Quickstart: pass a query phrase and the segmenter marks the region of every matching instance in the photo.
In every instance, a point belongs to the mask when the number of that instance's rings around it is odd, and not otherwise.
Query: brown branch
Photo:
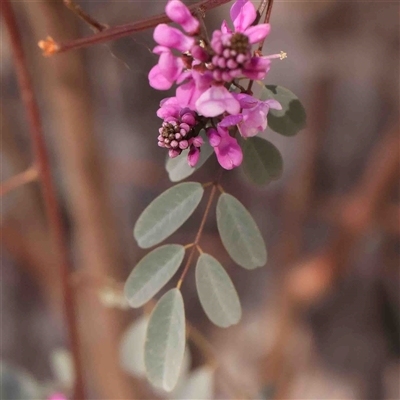
[[[73,295],[69,282],[70,264],[64,229],[50,170],[49,158],[43,136],[40,116],[22,47],[22,43],[14,13],[9,0],[3,0],[2,5],[3,16],[9,36],[19,87],[29,123],[29,132],[32,140],[34,156],[38,169],[43,197],[50,230],[55,244],[63,290],[64,309],[71,347],[76,378],[75,379],[74,398],[81,400],[85,398],[84,394],[83,373],[81,366],[79,339]]]
[[[218,185],[219,184],[215,183],[212,188],[206,207],[205,211],[203,216],[197,233],[187,261],[185,265],[184,269],[179,280],[177,284],[177,288],[180,289],[183,281],[189,269],[192,260],[195,253],[197,249],[197,245],[199,244],[206,220],[210,210],[212,202],[214,198]]]
[[[108,28],[108,26],[99,22],[92,17],[88,14],[77,4],[72,0],[63,0],[63,2],[67,8],[71,11],[91,27],[96,32],[100,32]]]
[[[63,43],[58,43],[49,37],[45,40],[40,41],[38,45],[42,49],[45,56],[49,56],[58,53],[69,51],[69,50],[82,48],[122,38],[147,29],[153,28],[162,23],[168,23],[172,21],[164,13],[138,21],[108,28],[94,35],[78,39]],[[231,0],[203,0],[189,7],[192,13],[204,12],[222,5],[229,2]]]
[[[38,171],[36,167],[32,166],[24,171],[12,177],[4,182],[0,186],[0,197],[1,197],[15,189],[23,185],[38,180]]]

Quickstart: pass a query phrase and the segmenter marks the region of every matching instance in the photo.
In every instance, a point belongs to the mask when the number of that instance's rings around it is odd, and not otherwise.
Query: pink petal
[[[217,158],[221,166],[225,169],[230,170],[238,166],[242,163],[243,158],[243,154],[241,148],[238,143],[236,139],[230,136],[228,132],[222,129],[218,129],[218,131],[222,137],[220,144],[214,148]]]
[[[194,38],[189,37],[185,35],[179,30],[171,27],[166,24],[160,24],[155,28],[153,36],[154,39],[159,45],[167,47],[176,49],[182,52],[188,51],[193,46],[195,41]]]
[[[174,56],[171,51],[163,52],[160,56],[158,64],[161,72],[169,81],[175,81],[180,75],[184,66],[182,59]]]
[[[207,135],[209,140],[209,144],[213,147],[214,147],[218,146],[221,141],[221,137],[218,133],[216,129],[212,128],[210,128],[209,130],[208,128]]]
[[[173,82],[167,79],[162,73],[159,67],[159,65],[155,65],[150,71],[148,77],[150,85],[150,86],[158,90],[166,90],[170,89],[173,83]]]
[[[245,32],[249,39],[249,42],[252,44],[259,42],[265,38],[270,32],[270,24],[259,24],[261,25],[253,26],[249,27]]]
[[[228,90],[223,86],[212,86],[200,96],[196,102],[196,107],[199,113],[207,117],[215,117],[221,114],[226,111],[230,114],[238,114],[240,111],[240,104]]]
[[[256,10],[254,6],[251,2],[246,2],[242,7],[239,12],[237,16],[233,21],[234,26],[236,32],[243,32],[253,23],[256,18],[257,15]]]
[[[278,101],[273,99],[270,99],[263,102],[264,104],[268,105],[269,108],[278,110],[282,110],[282,106],[281,105]]]
[[[197,163],[199,160],[200,155],[200,151],[198,147],[192,146],[191,147],[189,151],[187,159],[188,161],[189,166],[194,167]]]
[[[222,23],[221,27],[221,31],[223,34],[227,34],[228,32],[228,34],[232,33],[232,31],[229,27],[225,19]]]
[[[188,8],[181,1],[177,0],[170,0],[166,6],[165,10],[168,17],[174,22],[180,24],[185,31],[190,34],[195,34],[199,29],[200,24],[198,20],[193,16]]]
[[[248,0],[237,0],[232,6],[230,12],[231,20],[233,21],[236,19],[245,3],[247,3]]]
[[[241,108],[247,109],[248,108],[252,108],[259,104],[259,100],[250,95],[249,95],[242,93],[237,93],[239,94],[234,94],[235,98],[239,101]]]
[[[222,119],[222,120],[218,125],[222,127],[228,127],[236,125],[243,120],[243,118],[242,114],[238,114],[236,115],[229,115]]]
[[[201,147],[203,145],[204,141],[202,137],[200,136],[196,136],[198,137],[193,138],[192,144],[196,147]]]

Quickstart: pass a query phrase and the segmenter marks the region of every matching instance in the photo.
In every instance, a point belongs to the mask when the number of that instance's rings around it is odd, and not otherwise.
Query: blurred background
[[[357,2],[274,1],[271,20],[272,31],[264,47],[265,54],[287,51],[288,59],[274,63],[265,83],[285,86],[298,95],[307,111],[308,127],[292,139],[268,130],[262,134],[282,151],[285,174],[262,190],[248,183],[240,169],[222,175],[223,188],[237,197],[251,212],[263,233],[269,253],[268,266],[250,272],[232,263],[220,242],[214,218],[208,218],[201,247],[217,257],[227,269],[239,293],[244,308],[241,323],[224,331],[207,320],[197,297],[192,267],[183,286],[187,320],[211,342],[217,365],[209,398],[288,399],[399,399],[399,340],[400,336],[399,265],[400,204],[399,195],[399,3],[387,1]],[[152,199],[172,185],[164,168],[165,154],[155,143],[160,122],[155,114],[160,100],[169,95],[149,88],[147,74],[156,61],[151,30],[118,41],[44,58],[36,43],[50,34],[56,41],[67,41],[92,34],[90,29],[59,1],[16,1],[11,3],[16,13],[41,114],[74,268],[70,281],[75,293],[86,387],[89,399],[151,399],[165,396],[152,390],[143,378],[121,366],[120,352],[121,338],[143,312],[124,308],[120,287],[138,261],[147,253],[134,242],[131,231],[139,214]],[[1,198],[1,271],[2,277],[1,322],[2,399],[33,399],[34,385],[58,389],[69,385],[60,376],[68,340],[63,313],[61,282],[38,184],[33,181],[8,193]],[[7,35],[2,21],[1,62],[1,178],[3,182],[32,165],[32,151],[24,109],[19,94]],[[97,20],[110,26],[130,22],[162,12],[166,1],[85,1],[78,3]],[[194,236],[202,214],[201,208],[168,242],[182,241]],[[206,25],[214,30],[228,14],[230,4],[207,12]],[[218,166],[214,156],[189,180],[211,181]],[[207,358],[199,347],[189,341],[192,370],[204,364]]]

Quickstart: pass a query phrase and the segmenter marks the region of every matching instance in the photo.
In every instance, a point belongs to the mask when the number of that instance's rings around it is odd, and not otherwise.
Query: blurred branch
[[[165,13],[138,21],[108,28],[94,35],[62,43],[55,42],[50,36],[45,40],[40,41],[38,45],[42,49],[45,56],[49,56],[58,53],[69,51],[69,50],[82,48],[122,38],[147,29],[153,28],[160,24],[171,22]],[[188,7],[193,13],[204,12],[222,5],[229,2],[231,0],[203,0]]]
[[[85,398],[79,346],[79,338],[72,290],[69,284],[69,277],[70,265],[66,239],[56,194],[51,175],[50,164],[45,143],[43,136],[40,116],[28,70],[14,13],[9,0],[3,0],[2,5],[3,16],[11,45],[19,87],[29,123],[29,131],[32,142],[35,160],[40,178],[41,188],[46,209],[47,217],[57,253],[61,279],[63,286],[64,308],[76,376],[74,391],[74,398],[81,400]]]
[[[96,32],[100,32],[108,28],[108,26],[99,22],[92,17],[88,14],[77,4],[72,0],[63,0],[63,2],[68,9],[69,9],[76,15],[90,26],[91,26],[94,31]]]
[[[38,171],[36,167],[32,166],[24,171],[12,177],[4,182],[0,186],[0,197],[1,197],[13,190],[23,185],[34,181],[38,179]]]

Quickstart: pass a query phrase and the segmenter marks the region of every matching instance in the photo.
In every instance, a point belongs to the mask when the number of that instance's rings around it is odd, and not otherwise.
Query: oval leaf
[[[213,256],[206,254],[201,254],[198,260],[196,268],[196,284],[199,297],[202,306],[209,319],[217,326],[225,328],[238,323],[241,317],[241,307],[239,298],[235,288],[229,276],[219,262]]]
[[[143,316],[130,325],[123,335],[120,345],[120,362],[123,369],[132,375],[138,377],[144,377],[146,373],[144,362],[144,350],[146,334],[149,320],[148,316]]]
[[[124,291],[125,296],[131,307],[137,308],[142,306],[154,296],[172,277],[176,272],[181,264],[185,253],[185,248],[181,245],[177,245],[173,244],[160,247],[152,251],[143,258],[132,271],[125,284]]]
[[[134,230],[134,236],[140,247],[145,248],[151,247],[161,242],[177,230],[190,216],[194,211],[201,200],[204,190],[200,183],[188,182],[176,185],[166,191],[159,196],[143,211],[135,225]]]
[[[253,269],[265,265],[267,260],[267,254],[265,244],[258,228],[253,218],[243,205],[234,197],[224,192],[220,197],[217,204],[217,224],[222,243],[233,260],[239,265],[247,269]]]
[[[261,94],[261,100],[272,99],[277,100],[282,106],[282,110],[278,110],[270,109],[268,115],[268,124],[269,128],[276,132],[286,136],[293,136],[306,127],[306,113],[303,106],[296,95],[295,95],[289,90],[283,87],[274,85],[266,85]]]
[[[179,290],[175,288],[167,292],[159,301],[151,314],[146,336],[145,351],[144,359],[148,378],[151,383],[156,387],[163,389],[168,392],[172,391],[178,380],[184,356],[185,348],[185,323],[184,306],[182,296]]]
[[[278,179],[282,175],[283,169],[283,159],[278,149],[270,142],[264,139],[257,137],[251,137],[244,141],[243,152],[244,157],[242,166],[246,175],[252,183],[259,185],[267,185],[270,181]]]
[[[168,158],[166,164],[166,169],[169,175],[169,179],[173,182],[177,182],[185,179],[191,175],[203,165],[213,153],[213,148],[209,144],[206,136],[203,129],[200,135],[204,138],[204,143],[201,148],[200,157],[198,162],[195,167],[190,167],[187,161],[188,150],[183,151],[181,155],[177,157],[173,158]]]

